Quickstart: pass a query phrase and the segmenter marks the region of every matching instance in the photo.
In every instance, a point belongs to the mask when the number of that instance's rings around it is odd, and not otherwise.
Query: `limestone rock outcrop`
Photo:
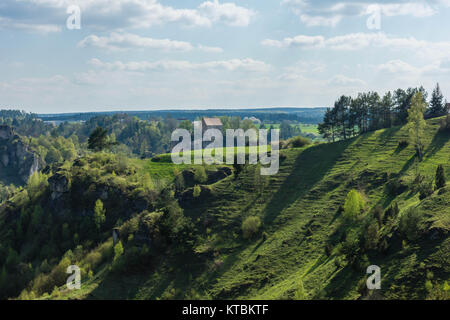
[[[39,155],[32,151],[30,147],[22,140],[22,138],[15,134],[13,129],[10,126],[2,125],[0,127],[0,176],[7,177],[21,183],[26,183],[31,175],[42,168],[44,163],[39,156]]]

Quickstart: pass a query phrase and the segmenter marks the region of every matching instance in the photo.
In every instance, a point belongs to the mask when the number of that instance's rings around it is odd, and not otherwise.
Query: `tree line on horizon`
[[[424,113],[425,118],[432,118],[447,115],[449,111],[449,107],[446,101],[444,103],[444,98],[438,83],[433,91],[429,102],[427,102],[428,93],[422,86],[418,88],[398,89],[392,92],[390,91],[381,97],[379,93],[372,91],[358,94],[356,98],[349,96],[342,95],[334,104],[333,108],[328,108],[324,116],[323,122],[319,124],[318,129],[320,134],[329,141],[344,140],[364,133],[407,123],[408,115],[412,99],[417,93],[421,94],[424,103],[427,107]]]

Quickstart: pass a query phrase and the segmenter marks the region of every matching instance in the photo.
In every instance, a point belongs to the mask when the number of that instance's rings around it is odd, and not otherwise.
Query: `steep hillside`
[[[183,212],[178,211],[174,202],[165,203],[165,210],[145,211],[131,216],[129,220],[118,226],[124,253],[118,248],[94,267],[86,269],[81,290],[69,291],[63,287],[40,297],[96,299],[104,298],[167,299],[341,299],[382,298],[386,299],[449,298],[450,260],[450,185],[421,197],[421,186],[434,179],[437,166],[443,165],[446,177],[450,182],[450,133],[438,131],[438,118],[427,121],[424,160],[416,163],[414,147],[406,145],[407,135],[406,129],[397,127],[369,133],[350,140],[298,149],[283,150],[279,174],[268,177],[260,177],[258,167],[248,165],[216,183],[198,187],[175,187],[175,196]],[[366,205],[363,213],[353,221],[343,216],[343,207],[347,194],[352,189],[358,190],[365,198]],[[366,269],[370,264],[381,267],[382,289],[369,293],[365,287]],[[109,239],[92,248],[87,256],[64,255],[72,263],[84,266],[93,255],[100,255],[113,244]],[[259,217],[262,225],[250,239],[243,238],[242,223],[249,217]],[[171,236],[162,242],[163,231],[170,223]],[[170,186],[159,195],[165,199]],[[141,164],[141,168],[149,170],[148,165]]]

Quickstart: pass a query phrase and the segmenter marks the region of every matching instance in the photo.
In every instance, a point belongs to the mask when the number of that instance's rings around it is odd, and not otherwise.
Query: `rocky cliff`
[[[43,162],[39,156],[34,152],[31,149],[22,139],[22,138],[15,134],[13,128],[3,125],[0,128],[0,179],[4,180],[4,182],[9,183],[21,184],[26,183],[30,175],[42,168]]]

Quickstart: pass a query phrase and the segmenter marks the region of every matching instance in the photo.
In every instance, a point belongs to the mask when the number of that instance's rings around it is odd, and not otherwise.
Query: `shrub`
[[[243,235],[245,239],[249,239],[251,238],[258,232],[261,225],[261,221],[259,217],[253,216],[254,217],[249,217],[242,223],[242,227]]]
[[[387,184],[387,189],[390,195],[395,196],[399,195],[408,190],[408,186],[401,180],[397,179],[391,179]]]
[[[311,144],[311,141],[308,139],[301,136],[291,138],[288,142],[288,146],[292,148],[300,148]]]
[[[374,211],[374,215],[378,222],[378,225],[381,227],[383,223],[384,213],[384,212],[382,208],[383,207],[377,206]]]
[[[399,225],[399,229],[405,238],[411,241],[417,240],[420,236],[421,232],[421,224],[423,217],[420,211],[416,208],[411,208],[401,216]]]
[[[434,190],[433,191],[433,186],[431,181],[427,182],[422,182],[419,186],[419,199],[422,200],[432,195]]]
[[[344,213],[347,218],[352,219],[356,219],[363,211],[365,207],[365,202],[362,195],[357,191],[353,189],[347,194],[347,197],[344,206]]]
[[[201,192],[201,187],[199,185],[195,185],[193,190],[193,194],[194,198],[196,198],[200,196]]]
[[[398,145],[399,148],[402,149],[406,148],[409,144],[410,143],[406,140],[401,140]]]
[[[365,236],[366,244],[366,248],[369,249],[376,249],[379,241],[379,230],[378,223],[374,221],[368,226]]]
[[[385,212],[383,220],[383,222],[386,222],[390,217],[390,219],[394,219],[398,216],[399,212],[399,210],[398,203],[396,202],[390,206]]]
[[[103,206],[103,202],[99,199],[98,199],[95,204],[94,211],[94,220],[95,224],[99,230],[106,219],[106,211]]]
[[[195,168],[194,178],[197,183],[203,184],[207,182],[208,178],[205,168],[202,166]]]
[[[435,180],[436,188],[436,189],[440,189],[446,186],[446,181],[445,176],[444,169],[442,165],[440,165],[437,167]]]

